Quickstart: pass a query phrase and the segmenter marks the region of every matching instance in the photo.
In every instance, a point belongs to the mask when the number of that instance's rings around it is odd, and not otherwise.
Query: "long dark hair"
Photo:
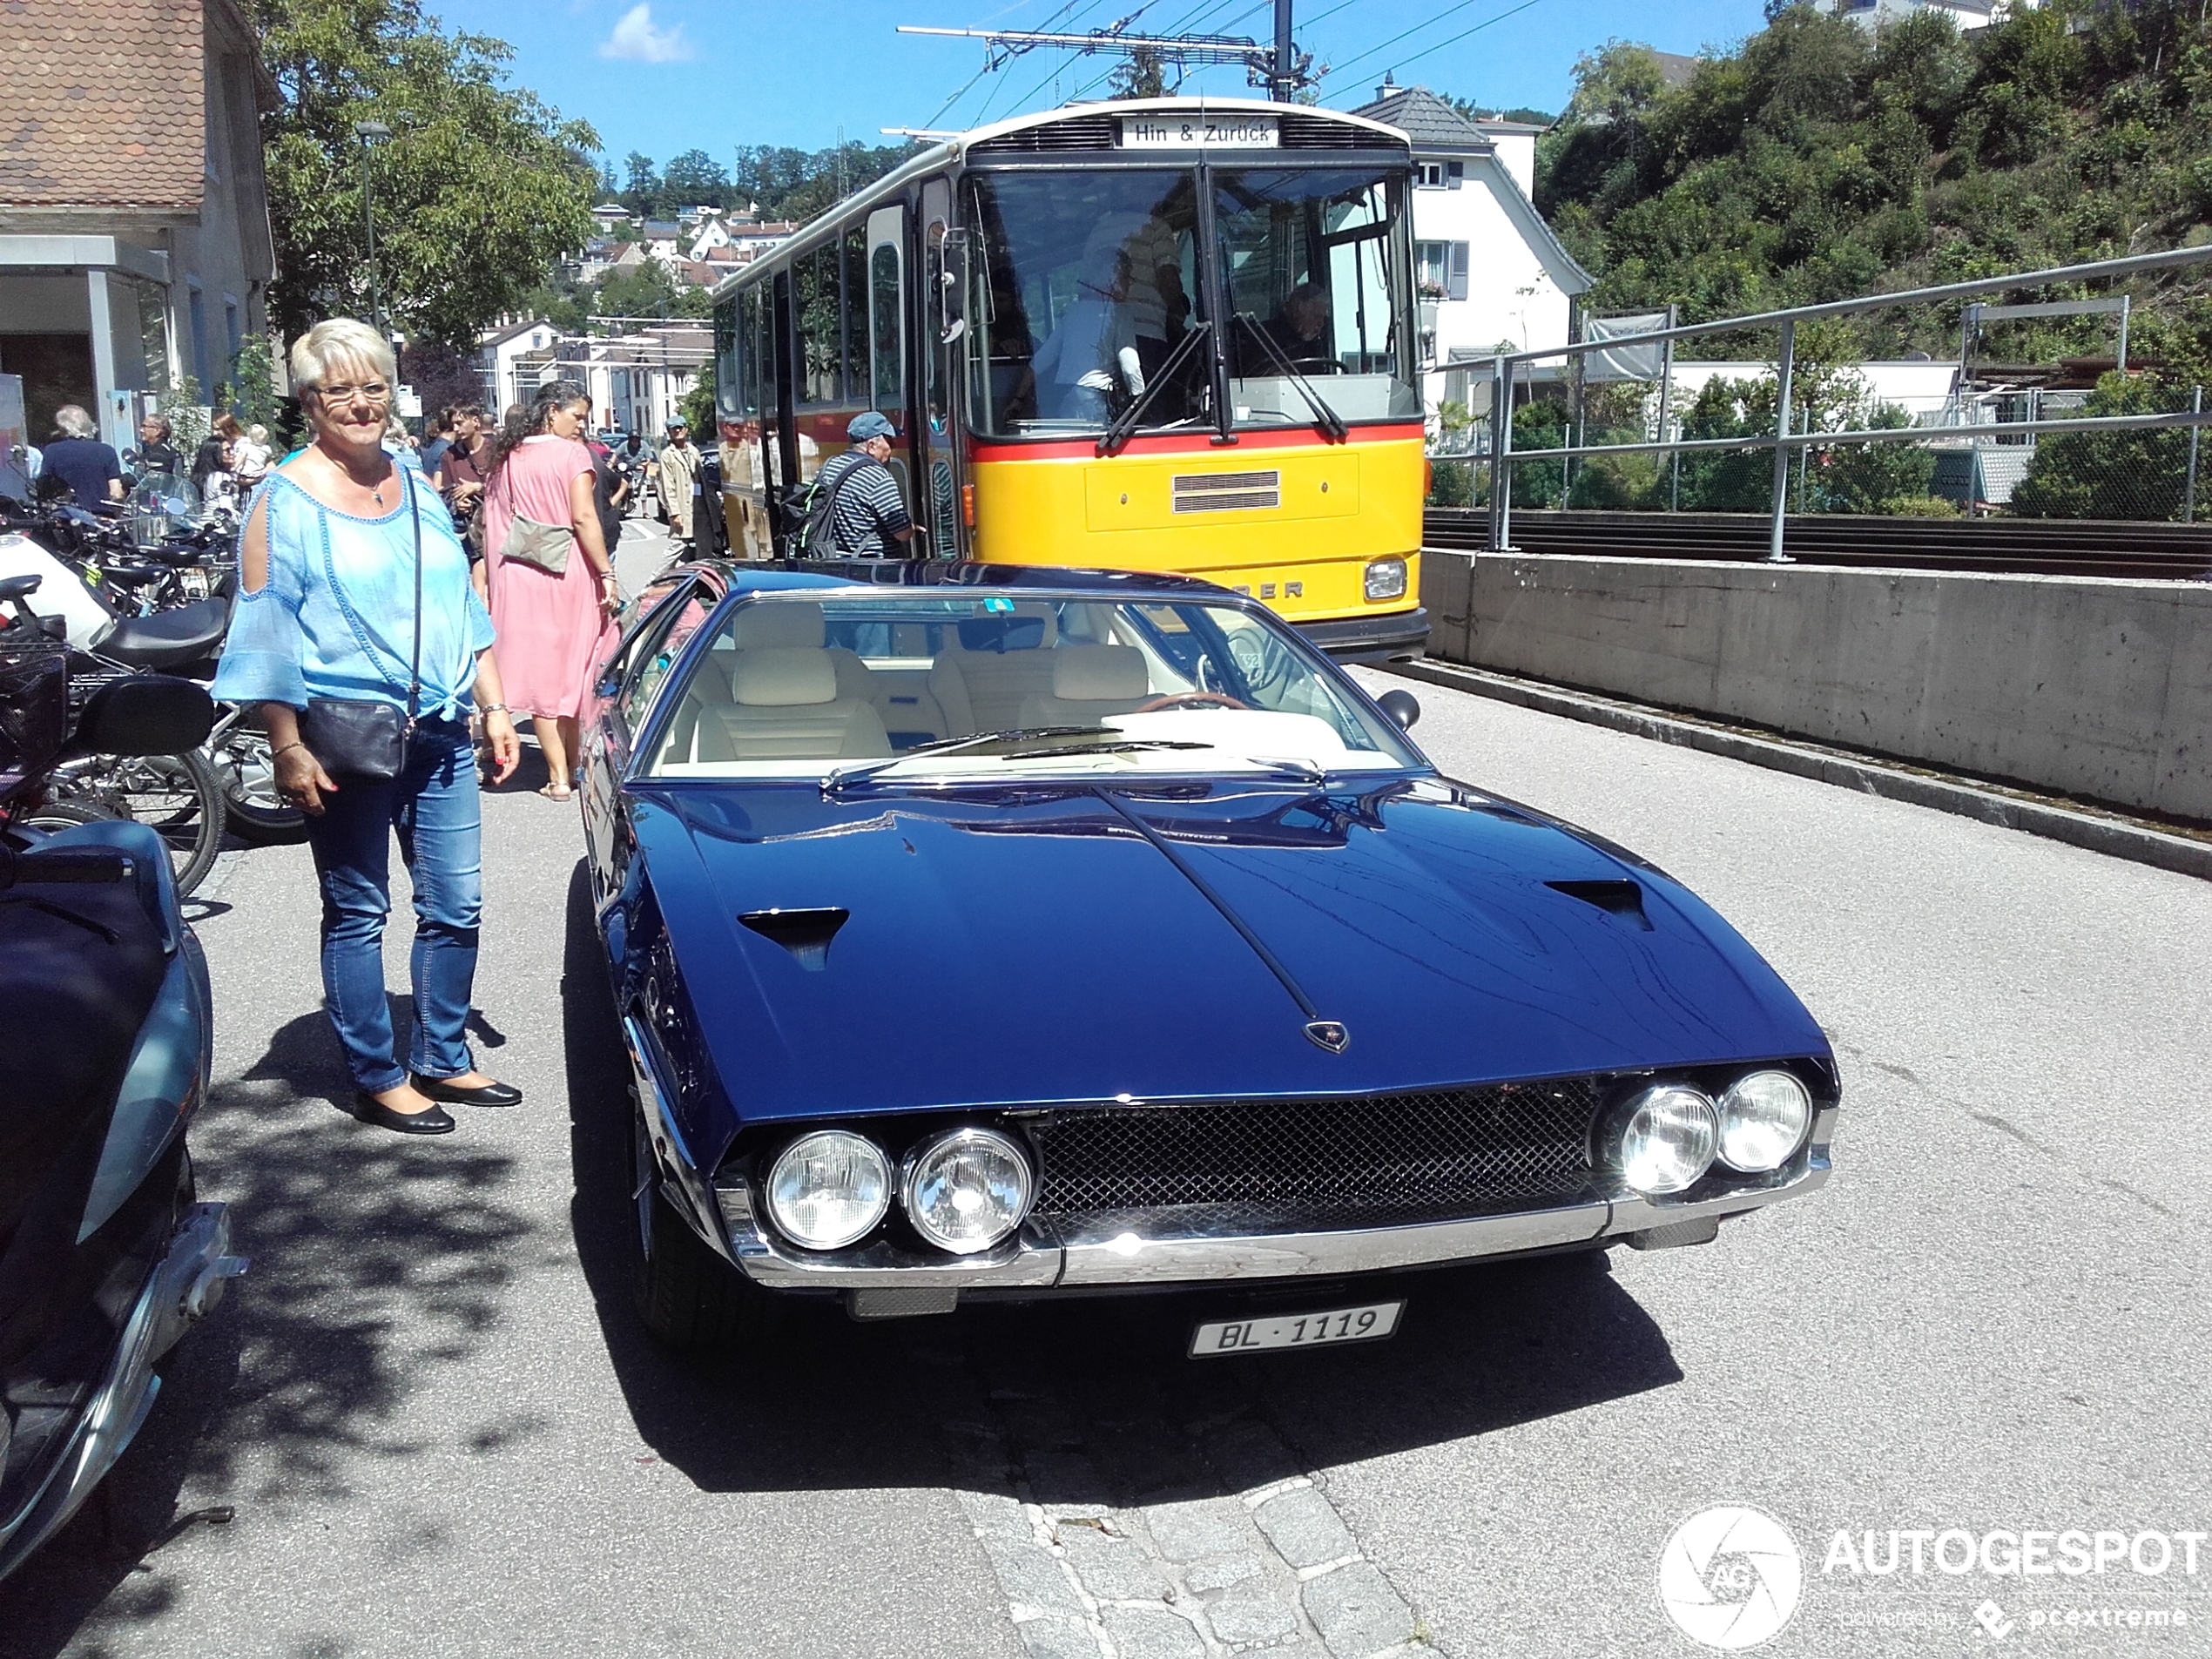
[[[509,406],[498,428],[489,438],[491,451],[484,474],[487,482],[503,468],[510,455],[525,438],[547,432],[553,413],[578,402],[589,403],[588,393],[576,382],[556,381],[541,385],[526,410],[522,405]]]

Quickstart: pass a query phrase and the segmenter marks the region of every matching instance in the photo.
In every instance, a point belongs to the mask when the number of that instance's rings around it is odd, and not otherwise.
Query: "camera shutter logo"
[[[1789,1531],[1771,1515],[1753,1507],[1730,1505],[1710,1507],[1683,1521],[1669,1537],[1661,1554],[1657,1582],[1662,1606],[1678,1629],[1703,1646],[1728,1650],[1747,1649],[1767,1641],[1784,1629],[1796,1610],[1802,1588],[1804,1562]]]

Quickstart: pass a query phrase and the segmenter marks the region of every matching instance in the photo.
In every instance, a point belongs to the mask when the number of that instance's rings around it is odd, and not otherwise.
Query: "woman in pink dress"
[[[505,700],[516,715],[530,714],[550,776],[541,792],[557,801],[572,799],[573,769],[579,757],[578,718],[585,702],[591,674],[607,644],[619,597],[595,504],[593,458],[579,437],[588,416],[589,401],[574,383],[555,382],[539,389],[519,440],[502,440],[485,486],[485,563],[491,613],[498,633]],[[570,532],[565,568],[560,575],[503,554],[517,523],[523,519],[542,526],[566,526]]]

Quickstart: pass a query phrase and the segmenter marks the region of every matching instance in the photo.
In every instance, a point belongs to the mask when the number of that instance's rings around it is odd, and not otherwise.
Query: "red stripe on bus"
[[[1216,445],[1210,432],[1133,437],[1121,452],[1124,455],[1222,455],[1241,451],[1310,447],[1328,442],[1311,427],[1240,433],[1237,445]],[[977,462],[1022,460],[1097,459],[1095,438],[1007,443],[973,439],[970,459]],[[1400,424],[1351,427],[1346,442],[1352,444],[1419,442],[1424,438],[1425,426],[1417,421]]]

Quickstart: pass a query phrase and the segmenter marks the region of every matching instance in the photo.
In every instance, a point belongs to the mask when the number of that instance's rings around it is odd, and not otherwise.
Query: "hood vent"
[[[826,968],[830,944],[850,914],[841,907],[801,909],[772,909],[744,914],[738,919],[746,927],[786,949],[802,968],[818,973]]]
[[[1172,480],[1172,503],[1175,513],[1217,511],[1275,508],[1280,505],[1280,471],[1271,469],[1239,472],[1175,475]]]
[[[1604,911],[1639,931],[1655,930],[1643,909],[1641,887],[1635,881],[1622,880],[1550,881],[1547,887]]]

